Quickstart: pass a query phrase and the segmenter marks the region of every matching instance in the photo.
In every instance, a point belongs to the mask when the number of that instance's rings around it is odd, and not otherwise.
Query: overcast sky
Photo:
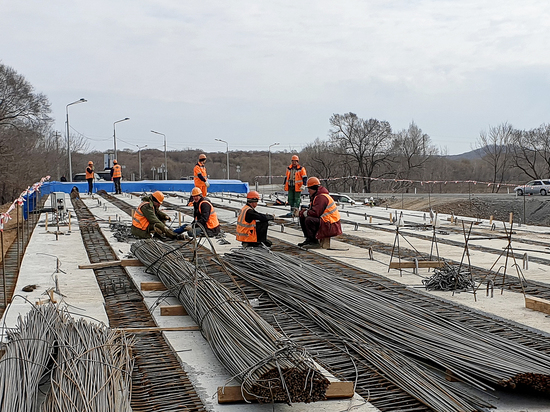
[[[86,137],[91,149],[106,150],[113,147],[113,123],[128,116],[130,120],[116,125],[117,147],[135,150],[137,145],[162,149],[164,137],[150,133],[150,129],[166,134],[168,150],[191,148],[225,152],[226,144],[213,139],[227,140],[230,150],[266,150],[273,142],[281,145],[272,149],[299,150],[317,138],[327,139],[331,114],[352,112],[361,117],[388,121],[396,132],[408,127],[412,120],[432,139],[433,144],[453,155],[471,150],[482,131],[506,121],[519,129],[532,129],[550,121],[550,3],[546,0],[423,0],[342,0],[338,1],[314,0],[108,0],[0,0],[0,61],[25,76],[38,92],[46,94],[52,105],[55,126],[64,136],[66,105],[83,97],[89,102],[69,107],[70,128]]]

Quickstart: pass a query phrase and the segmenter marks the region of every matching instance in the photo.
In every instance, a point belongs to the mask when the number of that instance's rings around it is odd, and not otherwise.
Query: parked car
[[[517,186],[514,190],[518,196],[522,196],[525,194],[539,194],[545,197],[550,191],[550,180],[533,180],[521,186]]]
[[[330,193],[328,194],[333,198],[336,203],[341,204],[352,204],[352,205],[356,203],[356,201],[349,196],[344,194],[340,194]]]
[[[111,181],[110,170],[104,170],[106,171],[96,172],[94,174],[94,181]],[[73,182],[77,182],[86,181],[86,173],[78,173],[73,176]]]

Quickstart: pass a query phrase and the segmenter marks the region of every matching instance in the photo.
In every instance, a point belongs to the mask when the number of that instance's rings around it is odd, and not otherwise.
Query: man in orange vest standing
[[[95,171],[94,166],[92,161],[89,161],[86,170],[86,179],[88,183],[88,194],[91,195],[93,191],[94,169]]]
[[[142,198],[142,202],[135,211],[132,220],[132,224],[131,233],[137,238],[142,239],[146,239],[150,238],[152,234],[156,234],[160,236],[165,236],[171,239],[177,238],[177,234],[167,227],[166,228],[165,222],[170,220],[169,216],[159,209],[164,200],[164,193],[157,191]]]
[[[118,164],[117,159],[113,160],[113,165],[111,169],[111,177],[114,183],[115,193],[116,194],[121,194],[121,186],[120,182],[122,175],[121,171],[122,167]]]
[[[212,204],[207,198],[203,197],[201,189],[194,187],[191,192],[194,210],[194,222],[189,225],[183,225],[179,228],[174,230],[175,233],[180,234],[185,230],[190,237],[199,236],[203,235],[205,229],[207,237],[214,237],[220,234],[221,230],[217,215]]]
[[[310,177],[306,183],[310,198],[310,204],[308,209],[301,210],[299,214],[301,227],[305,237],[305,241],[298,244],[301,247],[306,246],[311,248],[320,247],[319,243],[319,239],[328,238],[342,234],[339,211],[333,199],[329,194],[328,190],[321,185],[320,180],[316,177]]]
[[[206,197],[207,193],[207,188],[211,185],[208,181],[208,177],[205,165],[207,158],[205,154],[200,154],[197,162],[194,168],[194,183],[196,187],[200,189],[203,197]]]
[[[269,223],[269,221],[275,220],[273,215],[260,213],[255,210],[257,206],[260,196],[257,191],[250,191],[247,195],[247,202],[241,210],[237,220],[237,232],[236,239],[241,242],[244,247],[253,247],[262,246],[271,247],[272,243],[271,241],[267,240],[267,234]]]
[[[289,165],[286,171],[286,175],[284,181],[284,190],[288,192],[288,204],[290,205],[291,209],[289,214],[282,216],[285,217],[289,217],[296,216],[301,202],[301,192],[302,186],[306,184],[307,178],[307,173],[305,168],[299,164],[299,158],[297,155],[293,155],[291,159],[291,165]]]

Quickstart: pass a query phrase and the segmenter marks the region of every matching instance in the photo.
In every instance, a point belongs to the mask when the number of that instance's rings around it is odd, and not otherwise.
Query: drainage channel
[[[202,411],[206,410],[187,375],[181,366],[177,358],[160,331],[135,332],[137,338],[134,350],[135,362],[132,383],[131,407],[134,412],[159,411]],[[146,306],[141,295],[123,267],[111,267],[93,270],[105,300],[105,306],[111,327],[124,328],[153,327],[157,326]],[[93,215],[80,199],[72,199],[73,206],[78,218],[82,239],[91,263],[96,263],[116,260],[117,258],[101,231]]]

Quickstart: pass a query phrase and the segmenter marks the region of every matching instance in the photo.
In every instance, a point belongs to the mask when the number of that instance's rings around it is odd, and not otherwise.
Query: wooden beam
[[[120,266],[124,267],[129,266],[144,266],[138,259],[122,259],[124,260],[119,260],[103,262],[94,263],[81,265],[78,266],[79,269],[96,269],[115,266]]]
[[[415,268],[416,266],[414,261],[393,261],[395,262],[390,262],[389,267],[390,269],[409,268]],[[442,267],[445,265],[444,261],[418,261],[418,268],[433,268]]]
[[[541,312],[546,314],[550,314],[550,301],[545,299],[540,298],[531,296],[525,296],[525,306],[526,308]]]
[[[166,287],[163,283],[159,281],[147,281],[145,282],[141,282],[140,286],[142,291],[164,291],[168,289]]]
[[[188,314],[185,309],[182,305],[162,305],[164,306],[160,306],[161,317],[162,316],[183,316],[188,315]]]
[[[326,399],[351,398],[354,394],[354,382],[338,382],[331,382],[326,392]],[[223,387],[218,387],[217,392],[218,402],[219,404],[230,403],[245,402],[240,386],[227,386]],[[249,395],[245,394],[246,400],[251,402],[256,400],[255,398]]]
[[[163,331],[200,331],[200,330],[199,326],[195,325],[194,326],[176,327],[154,327],[132,328],[115,328],[118,330],[130,332],[140,332]]]

